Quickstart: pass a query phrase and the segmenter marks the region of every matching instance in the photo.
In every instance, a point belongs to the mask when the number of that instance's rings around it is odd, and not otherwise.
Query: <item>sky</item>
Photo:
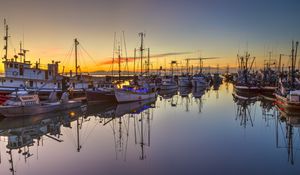
[[[9,25],[10,40],[9,45],[9,57],[12,57],[19,47],[19,42],[23,40],[26,49],[30,50],[27,55],[28,59],[34,62],[40,59],[42,64],[47,64],[52,60],[61,61],[61,66],[65,66],[65,72],[74,67],[74,49],[71,53],[71,47],[73,46],[74,38],[78,38],[80,43],[79,64],[82,71],[108,70],[112,67],[109,63],[113,55],[114,32],[116,32],[116,43],[120,43],[124,30],[127,52],[125,52],[125,43],[121,41],[123,49],[122,56],[132,57],[135,49],[140,46],[139,32],[146,32],[145,46],[150,49],[152,57],[151,61],[154,68],[168,66],[172,59],[183,65],[186,58],[193,57],[220,57],[217,59],[204,61],[204,66],[236,66],[236,55],[248,51],[256,58],[258,66],[266,59],[270,51],[274,59],[278,59],[280,53],[290,54],[291,40],[300,40],[300,0],[294,0],[105,0],[0,0],[0,20],[6,18]],[[0,26],[0,33],[4,34],[4,29]],[[128,67],[132,70],[132,61]],[[2,40],[0,48],[5,44]],[[195,61],[194,65],[199,64]],[[287,56],[284,60],[288,60]]]

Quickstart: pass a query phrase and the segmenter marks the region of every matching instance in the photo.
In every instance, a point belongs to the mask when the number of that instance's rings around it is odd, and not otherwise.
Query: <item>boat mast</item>
[[[118,49],[118,71],[119,83],[121,80],[121,49],[119,44]]]
[[[77,77],[78,73],[78,67],[77,63],[78,59],[77,51],[77,47],[79,44],[78,40],[77,39],[77,38],[74,39],[75,47],[75,74]]]
[[[150,74],[150,48],[148,48],[148,54],[147,67],[148,65],[147,69],[148,77]]]
[[[112,63],[112,73],[111,71],[112,78],[113,80],[114,72],[114,60],[115,50],[116,42],[115,44],[116,40],[116,31],[114,34],[113,50],[113,54]]]
[[[133,57],[134,61],[134,69],[133,67],[134,71],[134,76],[136,73],[136,69],[135,68],[136,62],[135,64],[136,60],[136,47],[134,50],[134,59]]]
[[[141,38],[140,55],[141,65],[141,76],[143,73],[143,57],[144,45],[143,41],[144,42],[145,33],[141,32],[140,34],[139,32],[139,35]]]
[[[8,26],[6,22],[6,19],[4,19],[4,23],[5,33],[4,39],[5,43],[4,50],[5,48],[5,53],[4,57],[5,61],[7,61],[8,53],[8,36],[9,38],[8,33]]]
[[[291,72],[292,76],[292,87],[294,87],[295,79],[295,70],[296,58],[297,52],[298,42],[296,42],[296,49],[295,51],[294,41],[292,41],[292,52],[291,50],[292,54],[292,68]]]
[[[79,130],[79,125],[80,127],[79,120],[79,116],[77,119],[76,127],[77,125],[76,129],[77,133],[77,152],[80,152],[81,147],[80,142],[79,133],[80,135]]]

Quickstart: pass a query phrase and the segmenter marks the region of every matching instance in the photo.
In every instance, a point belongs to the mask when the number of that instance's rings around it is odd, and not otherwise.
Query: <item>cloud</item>
[[[170,52],[168,53],[162,53],[158,54],[150,55],[150,58],[156,58],[167,57],[172,56],[185,55],[193,53],[194,52]],[[112,58],[106,58],[105,61],[100,62],[99,65],[103,65],[112,64]],[[134,57],[129,57],[127,58],[128,62],[132,62],[134,61]],[[126,62],[126,58],[121,58],[120,62],[122,63]],[[118,58],[115,58],[114,64],[118,63]],[[138,55],[136,59],[139,59]]]

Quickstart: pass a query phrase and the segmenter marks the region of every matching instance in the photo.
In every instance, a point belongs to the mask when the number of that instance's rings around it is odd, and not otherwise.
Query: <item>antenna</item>
[[[8,55],[8,36],[9,38],[8,33],[8,26],[5,18],[4,21],[5,37],[4,35],[5,46],[4,47],[5,53],[4,57],[5,61],[7,61]]]
[[[74,39],[75,47],[75,74],[77,77],[78,73],[78,67],[77,63],[78,59],[77,61],[78,57],[77,52],[77,47],[79,44],[78,40],[77,39],[77,38]]]
[[[126,59],[125,70],[126,72],[126,69],[129,77],[129,75],[128,61],[127,51],[126,42],[125,36],[125,32],[123,31],[122,31],[123,35],[123,39],[125,52]]]
[[[141,38],[140,55],[141,67],[141,75],[143,72],[143,57],[144,45],[143,41],[144,42],[145,33],[141,32],[140,34],[139,32],[139,35]]]

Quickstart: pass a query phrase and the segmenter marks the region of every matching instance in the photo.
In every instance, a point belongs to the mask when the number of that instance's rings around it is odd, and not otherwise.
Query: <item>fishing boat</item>
[[[175,79],[174,74],[174,70],[173,65],[178,63],[175,61],[171,61],[171,75],[165,75],[162,79],[160,87],[161,91],[162,90],[177,89],[178,87],[178,85]]]
[[[297,55],[298,42],[296,42],[296,45],[294,49],[294,40],[292,43],[292,52],[291,56],[292,62],[291,70],[288,76],[286,77],[281,77],[279,81],[279,85],[278,89],[274,94],[277,100],[276,101],[277,105],[278,105],[283,108],[290,109],[294,109],[299,110],[300,108],[300,84],[298,79],[296,79],[296,72],[295,68]]]
[[[81,102],[75,101],[71,101],[70,102],[67,91],[63,93],[61,99],[58,101],[54,101],[55,95],[56,97],[54,90],[50,95],[50,99],[49,101],[41,102],[38,95],[34,94],[30,94],[26,91],[20,90],[22,91],[16,91],[9,95],[10,98],[6,101],[4,102],[2,106],[0,106],[0,114],[5,117],[22,117],[35,115],[52,112],[57,111],[65,110],[78,107],[81,106]]]
[[[9,33],[9,26],[4,19],[4,29],[5,33],[4,38],[4,54],[2,63],[4,67],[4,76],[0,78],[0,94],[5,95],[9,94],[13,92],[21,86],[26,87],[28,91],[33,92],[39,90],[39,97],[48,96],[53,90],[55,88],[57,93],[60,94],[65,90],[72,86],[74,93],[78,94],[83,94],[83,89],[87,89],[91,81],[87,81],[79,75],[76,77],[70,77],[64,76],[59,73],[59,61],[52,61],[46,65],[43,65],[38,61],[34,63],[30,62],[27,53],[30,51],[24,48],[24,44],[20,41],[20,49],[18,53],[10,57],[9,52],[9,48],[8,44],[11,37]]]
[[[218,73],[214,73],[213,76],[213,83],[214,85],[218,85],[222,84],[223,78],[219,76],[221,75],[217,72]]]
[[[105,88],[96,88],[90,89],[86,91],[86,98],[89,103],[98,102],[116,102],[115,94],[114,90],[114,86],[112,84],[108,84],[109,87]]]
[[[269,59],[264,61],[264,69],[259,72],[261,79],[260,77],[261,82],[260,83],[261,93],[268,94],[273,94],[277,88],[278,86],[278,73],[280,72],[281,62],[281,58],[282,54],[280,54],[279,63],[278,67],[277,68],[276,60],[272,59],[271,56],[271,51]]]
[[[247,51],[245,55],[246,56],[242,56],[238,55],[238,61],[239,65],[238,76],[235,82],[234,87],[237,91],[247,92],[252,93],[257,93],[260,91],[260,87],[256,74],[251,72],[255,59],[255,57],[250,57],[250,55]]]

